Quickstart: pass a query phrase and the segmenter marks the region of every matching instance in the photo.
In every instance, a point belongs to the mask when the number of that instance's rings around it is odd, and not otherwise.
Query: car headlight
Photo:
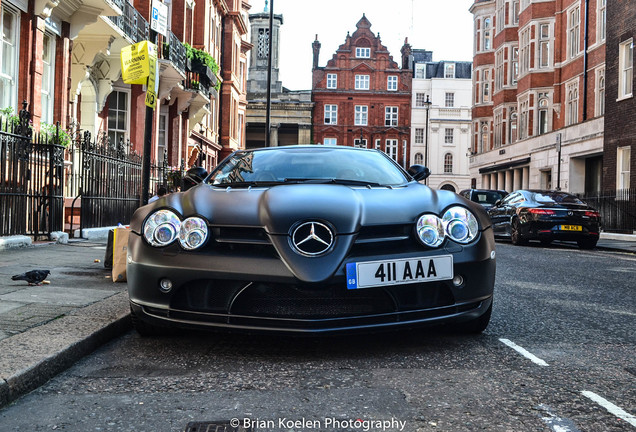
[[[202,218],[196,217],[190,217],[183,221],[179,233],[179,240],[181,247],[187,250],[192,250],[201,247],[206,241],[208,234],[208,230],[207,223]]]
[[[433,247],[439,246],[444,240],[445,235],[443,222],[436,215],[430,214],[424,214],[417,220],[416,230],[419,238],[426,246]]]
[[[181,224],[179,217],[174,212],[163,209],[165,210],[160,210],[151,215],[144,223],[143,233],[144,237],[149,244],[153,246],[160,247],[166,246],[175,241],[179,233]]]
[[[442,218],[446,233],[453,241],[463,244],[468,244],[476,238],[478,231],[478,222],[474,215],[467,209],[463,207],[456,206],[448,209],[444,214]]]

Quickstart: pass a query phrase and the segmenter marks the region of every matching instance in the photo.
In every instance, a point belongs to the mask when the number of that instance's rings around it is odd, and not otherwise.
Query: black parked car
[[[495,236],[509,237],[514,245],[525,244],[529,240],[539,240],[544,244],[548,244],[554,240],[576,241],[579,247],[583,249],[591,249],[595,247],[599,238],[600,226],[600,216],[597,211],[573,195],[560,191],[538,190],[519,190],[511,193],[487,211],[492,221]]]
[[[407,172],[381,151],[344,147],[292,146],[233,152],[200,184],[185,192],[171,194],[137,210],[131,220],[127,273],[129,294],[135,327],[143,335],[162,331],[161,326],[193,326],[234,330],[315,333],[451,322],[464,332],[481,332],[490,320],[495,272],[495,244],[489,218],[481,207],[448,191],[435,191],[417,181],[428,177],[429,169],[416,165]]]
[[[501,200],[507,196],[508,192],[504,190],[478,189],[467,189],[459,192],[459,196],[460,195],[472,201],[480,204],[487,209],[493,206],[497,201]]]

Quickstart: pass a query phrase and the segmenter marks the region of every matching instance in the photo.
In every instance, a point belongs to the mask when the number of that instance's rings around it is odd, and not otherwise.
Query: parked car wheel
[[[580,249],[584,249],[588,250],[593,249],[595,248],[598,240],[597,238],[586,238],[582,239],[578,239],[577,243]]]
[[[492,302],[487,311],[482,315],[478,318],[467,322],[458,323],[453,326],[453,330],[458,333],[469,334],[478,334],[483,332],[487,327],[489,323],[491,317],[492,311]]]
[[[512,222],[511,227],[511,240],[512,244],[517,245],[523,245],[527,244],[527,239],[524,239],[521,233],[521,229],[520,227],[519,220],[515,218]]]

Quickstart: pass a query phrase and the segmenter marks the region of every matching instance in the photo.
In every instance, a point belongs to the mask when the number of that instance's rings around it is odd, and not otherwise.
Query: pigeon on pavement
[[[50,274],[50,270],[35,269],[37,270],[32,270],[27,272],[23,274],[17,275],[12,276],[11,280],[23,280],[27,281],[29,285],[40,285],[45,278]]]

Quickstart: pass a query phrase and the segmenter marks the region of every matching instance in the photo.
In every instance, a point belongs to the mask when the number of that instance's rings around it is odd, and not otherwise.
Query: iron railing
[[[108,16],[107,18],[116,26],[134,43],[149,39],[149,24],[146,20],[128,1],[124,1],[122,10],[123,14],[120,16]]]
[[[64,197],[63,192],[64,146],[60,145],[59,126],[56,135],[38,134],[34,137],[29,123],[30,118],[25,101],[18,117],[0,119],[0,216],[0,236],[19,235],[31,235],[36,241],[41,237],[48,237],[53,232],[63,230]]]
[[[608,231],[632,233],[636,230],[636,189],[626,189],[624,190],[617,190],[603,191],[579,196],[581,200],[598,210],[601,216],[601,223],[604,231]]]

